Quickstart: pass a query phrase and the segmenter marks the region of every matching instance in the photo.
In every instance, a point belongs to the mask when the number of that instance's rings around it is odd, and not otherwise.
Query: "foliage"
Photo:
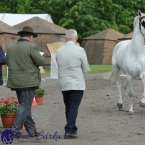
[[[45,94],[45,89],[44,88],[40,88],[40,87],[34,91],[35,96],[43,97],[46,93]]]
[[[95,0],[44,0],[3,0],[1,1],[0,2],[0,13],[23,13],[27,14],[29,13],[33,14],[42,13],[46,13],[50,14],[55,24],[59,25],[68,29],[72,28],[77,30],[79,35],[80,40],[81,39],[85,37],[99,32],[106,29],[111,28],[125,34],[130,32],[133,31],[133,20],[136,15],[137,15],[137,11],[140,9],[141,11],[145,13],[145,7],[144,9],[145,1],[141,0],[135,0],[137,1],[131,0],[103,0],[99,1]]]
[[[49,5],[54,7],[53,12],[49,9],[49,13],[52,13],[53,18],[55,15],[54,11],[61,12],[62,15],[60,20],[55,21],[55,18],[53,19],[55,23],[56,23],[68,29],[73,28],[77,30],[79,35],[79,39],[96,33],[106,29],[108,28],[112,28],[123,33],[127,33],[132,31],[133,29],[132,25],[133,23],[133,19],[136,15],[134,8],[135,7],[137,3],[132,0],[130,0],[127,2],[123,0],[123,2],[119,0],[105,0],[101,1],[91,0],[75,0],[71,1],[65,0],[56,0],[54,5],[52,1],[49,1]],[[57,8],[56,5],[55,5],[57,3]]]
[[[9,97],[11,98],[6,99],[2,98],[0,101],[0,114],[16,114],[18,109],[18,104],[19,104],[15,97],[13,96]]]

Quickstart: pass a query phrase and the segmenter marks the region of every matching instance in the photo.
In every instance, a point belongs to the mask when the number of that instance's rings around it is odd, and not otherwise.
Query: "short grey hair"
[[[77,31],[73,29],[70,29],[66,31],[66,39],[71,40],[71,39],[75,39],[77,36],[78,38]]]

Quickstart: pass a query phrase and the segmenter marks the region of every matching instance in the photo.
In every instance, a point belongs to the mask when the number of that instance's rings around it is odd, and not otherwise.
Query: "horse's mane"
[[[134,28],[139,18],[139,16],[136,16],[134,19]]]

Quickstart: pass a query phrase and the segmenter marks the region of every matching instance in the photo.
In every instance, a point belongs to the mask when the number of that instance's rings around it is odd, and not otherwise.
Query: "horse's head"
[[[143,13],[139,10],[138,11],[139,21],[139,25],[141,33],[145,35],[145,14]]]

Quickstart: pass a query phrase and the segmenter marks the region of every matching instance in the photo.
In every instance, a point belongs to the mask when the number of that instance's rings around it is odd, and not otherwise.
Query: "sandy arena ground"
[[[28,145],[32,144],[49,145],[145,145],[145,108],[139,107],[139,103],[142,98],[143,90],[143,85],[140,79],[135,79],[133,82],[133,87],[135,95],[133,99],[134,104],[134,108],[135,114],[130,116],[128,113],[129,105],[128,107],[129,98],[127,94],[124,102],[125,104],[125,111],[118,111],[117,104],[117,89],[116,84],[109,81],[102,79],[108,74],[104,74],[100,74],[88,75],[86,82],[87,88],[84,94],[84,96],[79,109],[79,114],[77,119],[78,133],[79,138],[74,140],[67,140],[63,139],[64,134],[65,118],[65,109],[62,98],[62,95],[59,89],[58,83],[58,79],[52,79],[44,77],[41,86],[46,89],[47,93],[44,98],[44,105],[34,106],[33,105],[32,110],[33,118],[38,126],[38,132],[41,132],[41,137],[37,138],[22,140],[14,139],[13,144]],[[6,98],[10,96],[15,95],[16,96],[14,92],[4,86],[0,86],[0,98]],[[2,123],[0,119],[0,130],[3,131]],[[54,136],[55,132],[59,133],[50,139],[50,134]],[[125,77],[121,77],[122,84]],[[26,130],[22,130],[24,134],[26,134]],[[58,136],[62,137],[56,141]],[[0,140],[0,145],[4,144]]]

